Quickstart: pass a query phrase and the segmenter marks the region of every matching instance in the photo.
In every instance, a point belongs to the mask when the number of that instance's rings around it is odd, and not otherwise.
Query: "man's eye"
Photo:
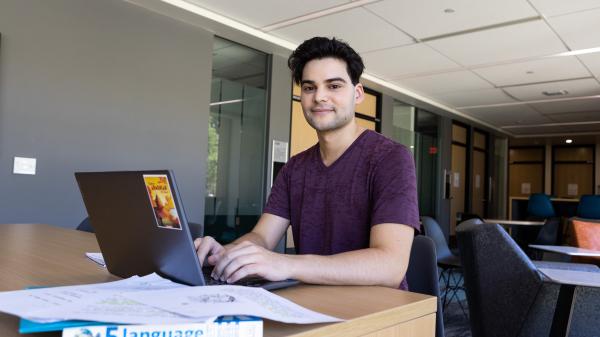
[[[328,87],[330,87],[330,89],[337,89],[341,88],[341,85],[337,84],[332,84]]]
[[[310,92],[314,90],[314,87],[306,86],[301,88],[303,89],[302,90],[305,92]]]

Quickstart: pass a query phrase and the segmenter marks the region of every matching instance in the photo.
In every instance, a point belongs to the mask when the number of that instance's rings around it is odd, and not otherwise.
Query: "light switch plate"
[[[36,158],[14,157],[13,175],[14,174],[18,174],[35,175],[36,173]]]

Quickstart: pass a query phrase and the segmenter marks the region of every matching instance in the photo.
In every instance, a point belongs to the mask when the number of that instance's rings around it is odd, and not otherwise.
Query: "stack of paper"
[[[237,286],[212,286],[190,287],[175,283],[154,274],[143,277],[133,277],[124,280],[106,283],[72,286],[32,289],[0,293],[0,311],[19,316],[25,319],[40,323],[58,322],[68,320],[79,320],[125,324],[181,324],[213,321],[217,316],[230,315],[250,315],[290,323],[318,323],[339,321],[339,319],[309,310],[263,289]]]

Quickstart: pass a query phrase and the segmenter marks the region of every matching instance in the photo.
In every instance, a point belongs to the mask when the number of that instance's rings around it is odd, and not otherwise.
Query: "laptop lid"
[[[79,172],[75,174],[91,224],[94,230],[109,272],[120,277],[129,277],[135,275],[144,275],[154,272],[178,282],[193,285],[205,285],[200,264],[197,258],[184,210],[182,206],[174,176],[170,170],[151,171],[89,172]]]

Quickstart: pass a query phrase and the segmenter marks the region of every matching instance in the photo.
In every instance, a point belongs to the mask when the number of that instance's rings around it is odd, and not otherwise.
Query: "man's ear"
[[[355,104],[361,104],[364,99],[364,88],[362,84],[360,83],[358,83],[355,87]]]

